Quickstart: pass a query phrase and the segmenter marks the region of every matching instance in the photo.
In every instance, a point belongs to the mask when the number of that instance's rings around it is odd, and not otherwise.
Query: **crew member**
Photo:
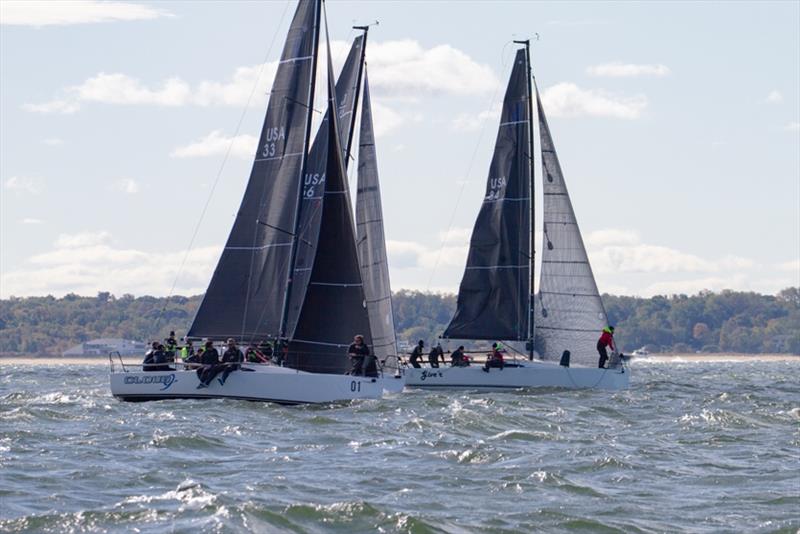
[[[458,347],[451,355],[451,366],[456,367],[462,367],[469,366],[469,361],[464,353],[464,345]]]
[[[612,326],[607,326],[602,331],[602,333],[597,343],[596,347],[600,357],[598,367],[601,368],[605,368],[606,361],[608,360],[608,355],[606,347],[610,348],[613,351],[617,350],[613,341],[614,327]]]
[[[500,345],[497,343],[493,343],[492,347],[492,351],[487,357],[485,364],[483,368],[484,372],[489,372],[490,368],[498,368],[502,370],[504,367],[504,358],[501,351]]]
[[[439,368],[439,359],[441,358],[442,363],[445,363],[444,352],[439,343],[436,346],[432,348],[428,356],[428,360],[431,368]]]
[[[422,358],[423,354],[423,350],[424,344],[423,340],[419,340],[418,344],[413,350],[410,357],[410,361],[411,365],[415,368],[421,368],[421,366],[418,361],[418,360]]]
[[[237,347],[235,340],[232,338],[227,339],[227,350],[223,353],[222,360],[223,364],[226,364],[222,376],[219,381],[221,386],[224,384],[228,377],[232,372],[240,369],[242,361],[244,363],[244,355],[241,350]]]
[[[356,376],[362,376],[364,373],[365,358],[370,355],[369,347],[365,344],[363,335],[356,335],[354,338],[354,342],[348,347],[348,355],[352,361],[350,373],[348,374]]]
[[[174,331],[170,331],[169,337],[165,339],[165,349],[169,356],[170,356],[174,359],[175,354],[178,346],[178,343]]]
[[[200,383],[197,387],[198,389],[207,387],[213,379],[222,369],[219,360],[219,354],[217,350],[213,345],[213,341],[210,340],[206,341],[200,360],[201,367],[197,369],[197,373]]]

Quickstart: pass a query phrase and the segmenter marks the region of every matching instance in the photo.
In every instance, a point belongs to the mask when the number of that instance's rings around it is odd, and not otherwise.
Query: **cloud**
[[[166,255],[155,251],[144,251],[114,246],[111,233],[104,231],[62,234],[55,243],[52,250],[38,254],[28,259],[22,268],[0,274],[0,286],[3,298],[13,295],[24,296],[51,294],[60,296],[70,292],[85,295],[94,295],[100,291],[110,291],[116,294],[130,293],[139,295],[148,294],[162,296],[168,294],[175,280],[184,257],[185,250]],[[177,280],[175,292],[179,294],[197,294],[205,290],[221,250],[219,246],[198,248],[190,252]]]
[[[598,77],[625,77],[627,78],[645,76],[662,77],[668,76],[672,71],[666,66],[662,64],[627,64],[619,62],[612,62],[603,64],[587,67],[586,72],[588,75]]]
[[[376,100],[372,100],[373,122],[374,132],[376,137],[382,137],[401,126],[409,120],[409,116],[390,107]]]
[[[112,185],[112,189],[123,193],[130,194],[135,194],[139,192],[141,188],[138,182],[132,179],[121,179],[116,182]]]
[[[100,231],[98,232],[83,232],[75,234],[60,234],[55,244],[56,248],[61,249],[71,249],[99,245],[108,243],[111,238],[111,234],[106,231]]]
[[[0,25],[17,25],[38,27],[52,25],[64,25],[111,22],[116,21],[149,20],[173,15],[163,10],[139,4],[123,2],[112,2],[93,0],[3,0],[0,4]]]
[[[44,188],[39,179],[27,177],[14,176],[4,181],[4,186],[6,190],[25,192],[32,194],[38,194],[42,192]]]
[[[47,138],[42,141],[43,144],[50,146],[59,146],[64,144],[64,140],[57,138]]]
[[[405,269],[414,268],[430,270],[438,268],[464,267],[466,261],[472,229],[470,228],[454,227],[447,231],[439,233],[440,244],[436,247],[430,247],[416,241],[387,241],[387,252],[392,269]]]
[[[185,158],[215,156],[226,154],[229,149],[232,156],[244,159],[252,159],[255,153],[256,147],[258,143],[258,138],[247,134],[240,135],[233,137],[227,137],[218,130],[215,130],[204,137],[194,142],[187,145],[175,148],[170,154],[171,157],[178,158]]]
[[[63,88],[58,96],[47,102],[24,104],[24,110],[41,113],[74,113],[87,103],[99,103],[119,105],[196,106],[243,106],[248,104],[262,107],[277,70],[278,61],[236,68],[230,78],[224,81],[204,80],[193,86],[179,77],[171,77],[155,84],[149,84],[123,73],[99,73],[79,84]],[[448,45],[441,45],[426,49],[414,40],[377,42],[370,45],[370,84],[376,97],[404,97],[418,93],[464,95],[481,94],[494,90],[498,82],[490,67],[476,62],[463,52]],[[332,45],[335,57],[344,57],[351,46],[348,42],[336,41]],[[319,62],[318,79],[324,80],[324,62]],[[324,90],[324,83],[317,83],[318,94]]]
[[[488,65],[480,64],[461,51],[449,45],[440,45],[425,49],[414,39],[372,43],[369,48],[369,77],[371,86],[377,94],[399,94],[416,93],[469,95],[491,93],[499,83],[493,71]]]
[[[20,221],[23,224],[27,224],[34,225],[43,224],[44,222],[43,220],[35,218],[25,218]]]
[[[464,132],[472,132],[480,130],[483,125],[493,120],[496,122],[500,117],[502,109],[502,102],[497,102],[489,109],[482,111],[476,115],[466,114],[460,114],[452,121],[451,126],[453,130]]]
[[[53,113],[70,114],[74,113],[80,109],[79,103],[73,100],[61,99],[55,99],[50,101],[38,104],[25,104],[21,107],[27,111],[37,113],[48,114]]]
[[[787,131],[792,132],[800,132],[800,122],[794,121],[789,123],[783,128]]]
[[[609,229],[604,229],[591,232],[585,235],[584,240],[586,246],[596,248],[612,245],[634,245],[640,243],[640,238],[638,233],[631,230]]]
[[[623,97],[611,94],[601,90],[584,90],[573,83],[563,82],[546,89],[542,95],[543,104],[549,116],[558,117],[574,117],[587,116],[606,117],[626,119],[638,119],[649,103],[644,95],[638,95],[631,97]]]
[[[783,102],[783,96],[780,92],[776,90],[772,90],[767,96],[764,101],[767,103],[771,103],[775,104]]]

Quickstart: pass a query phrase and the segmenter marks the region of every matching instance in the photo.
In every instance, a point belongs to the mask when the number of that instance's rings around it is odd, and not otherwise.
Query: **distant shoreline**
[[[660,353],[643,356],[636,356],[632,357],[632,362],[678,362],[682,361],[689,362],[751,362],[760,361],[765,362],[800,361],[800,355],[782,354],[760,354],[724,353],[707,354],[685,353]],[[109,365],[109,356],[91,356],[69,357],[46,355],[1,355],[0,364],[53,365]],[[129,356],[122,359],[126,365],[137,365],[141,363],[143,356]],[[114,357],[114,363],[118,365],[119,359]]]

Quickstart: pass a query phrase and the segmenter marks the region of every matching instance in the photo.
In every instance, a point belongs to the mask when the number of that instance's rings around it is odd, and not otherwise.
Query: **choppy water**
[[[2,364],[0,374],[0,532],[138,531],[143,532],[562,532],[796,532],[800,526],[800,362],[749,362],[745,363],[634,363],[633,387],[625,392],[557,391],[482,393],[412,391],[387,399],[324,407],[290,407],[235,401],[168,401],[141,404],[121,403],[110,397],[104,366],[41,366]]]

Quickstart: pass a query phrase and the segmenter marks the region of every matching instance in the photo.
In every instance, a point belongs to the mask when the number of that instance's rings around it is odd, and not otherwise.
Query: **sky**
[[[373,104],[392,288],[456,292],[465,264],[470,233],[482,200],[504,92],[517,39],[532,38],[532,64],[571,197],[601,293],[645,296],[728,289],[771,293],[800,284],[800,2],[423,2],[330,0],[328,6],[335,70],[339,69],[355,33],[350,26],[380,21],[370,31],[366,51]],[[47,2],[0,1],[0,297],[77,294],[188,295],[205,291],[239,205],[249,172],[275,68],[295,2],[118,2],[86,0]]]

